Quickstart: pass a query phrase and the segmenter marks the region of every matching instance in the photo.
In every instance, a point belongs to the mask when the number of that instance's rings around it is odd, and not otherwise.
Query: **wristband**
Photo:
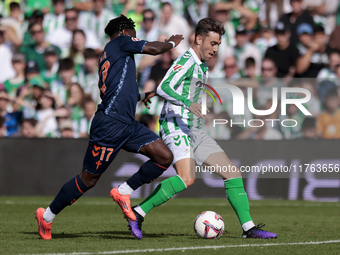
[[[168,41],[168,43],[171,43],[173,47],[171,48],[174,48],[176,46],[175,42],[171,41]]]
[[[145,93],[140,93],[140,101],[143,101],[144,100],[146,96]]]

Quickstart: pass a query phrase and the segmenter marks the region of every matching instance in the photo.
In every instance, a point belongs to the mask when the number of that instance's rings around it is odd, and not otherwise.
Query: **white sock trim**
[[[182,181],[186,188],[188,187],[186,185],[182,178],[178,175],[177,175]]]
[[[255,225],[253,221],[249,221],[243,224],[242,225],[243,230],[246,231],[247,231],[255,226]]]
[[[48,207],[44,213],[43,215],[43,219],[48,223],[53,222],[53,221],[56,216],[50,209],[50,207]]]
[[[143,210],[138,204],[134,209],[135,211],[143,217],[147,216],[146,215],[146,214]]]
[[[123,195],[130,195],[132,194],[134,190],[126,183],[128,182],[125,182],[118,187],[118,192]]]

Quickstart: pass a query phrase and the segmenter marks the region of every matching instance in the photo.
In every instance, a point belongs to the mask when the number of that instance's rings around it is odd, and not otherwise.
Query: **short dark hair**
[[[24,119],[22,122],[22,124],[26,122],[33,126],[34,128],[38,122],[36,119],[32,118],[29,119]]]
[[[248,57],[245,61],[245,66],[246,68],[255,66],[255,59],[252,57]]]
[[[128,18],[122,14],[118,17],[110,20],[105,29],[105,34],[107,34],[111,39],[113,36],[113,35],[117,34],[125,29],[132,29],[132,31],[135,27],[135,22],[130,18]]]
[[[328,52],[327,56],[328,54],[328,58],[330,58],[331,55],[336,54],[340,55],[340,51],[336,49],[332,49]]]
[[[61,59],[59,63],[59,67],[58,72],[59,72],[72,69],[74,68],[74,61],[70,58],[65,58]]]
[[[173,8],[171,3],[169,2],[163,2],[161,5],[161,9],[163,9],[163,7],[167,6],[167,5],[171,7],[172,8]]]
[[[325,30],[323,26],[319,25],[318,25],[314,27],[314,34],[319,33],[325,33]]]
[[[75,29],[72,33],[72,39],[76,33],[81,33],[86,39],[86,35],[84,31],[85,30],[80,29]]]
[[[9,5],[10,11],[14,10],[15,9],[21,9],[20,5],[18,4],[20,3],[15,2],[11,2]]]
[[[316,119],[315,117],[311,117],[307,116],[307,118],[306,116],[302,123],[302,127],[301,129],[302,131],[306,131],[308,129],[317,127],[316,126]]]
[[[195,32],[195,42],[197,36],[200,35],[203,37],[204,37],[210,32],[215,32],[219,34],[220,36],[224,35],[225,31],[225,30],[222,24],[221,24],[212,18],[207,17],[209,18],[204,18],[199,21],[196,27]]]
[[[60,2],[61,3],[65,4],[65,0],[52,0],[52,4],[55,5]]]
[[[87,48],[85,49],[83,54],[85,59],[92,58],[98,58],[98,55],[97,55],[95,50],[91,48]]]
[[[145,9],[142,13],[143,16],[146,14],[144,13],[151,12],[155,18],[155,14],[153,10],[151,9]]]

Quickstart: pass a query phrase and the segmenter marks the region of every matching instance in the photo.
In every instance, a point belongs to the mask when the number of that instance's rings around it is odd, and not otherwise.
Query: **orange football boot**
[[[122,211],[127,217],[133,221],[136,221],[136,217],[134,213],[131,208],[130,199],[130,195],[123,195],[118,192],[118,187],[115,188],[114,188],[110,191],[110,195],[117,204],[121,207]]]
[[[35,213],[36,214],[36,218],[38,223],[38,227],[39,235],[42,239],[47,240],[52,239],[51,232],[52,221],[51,223],[47,223],[43,218],[43,214],[47,210],[41,207],[37,209]]]

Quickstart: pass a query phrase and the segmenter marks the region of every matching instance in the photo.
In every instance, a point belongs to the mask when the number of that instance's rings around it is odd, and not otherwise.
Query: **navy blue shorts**
[[[121,149],[131,152],[138,152],[142,147],[159,139],[157,135],[149,129],[135,120],[133,124],[129,125],[109,116],[104,114],[103,111],[97,111],[92,121],[91,127],[89,144],[86,152],[83,164],[84,169],[90,173],[99,175],[105,171]]]

